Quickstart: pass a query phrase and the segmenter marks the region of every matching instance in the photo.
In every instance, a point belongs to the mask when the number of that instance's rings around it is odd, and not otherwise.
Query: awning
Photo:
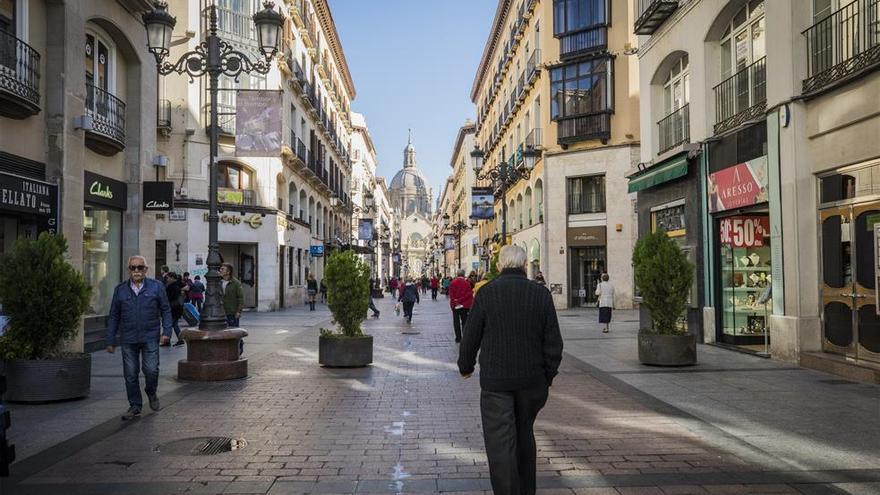
[[[682,153],[665,161],[644,170],[638,172],[629,177],[628,192],[631,193],[646,189],[686,175],[688,171],[688,162],[687,153]]]

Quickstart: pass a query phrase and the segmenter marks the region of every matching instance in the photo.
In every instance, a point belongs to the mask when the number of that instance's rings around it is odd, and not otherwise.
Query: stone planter
[[[3,399],[10,402],[47,402],[86,397],[90,394],[91,354],[82,354],[74,356],[58,359],[33,360],[17,359],[4,361],[3,366],[8,388]]]
[[[643,364],[661,366],[684,366],[696,364],[696,335],[687,334],[683,335],[664,335],[640,331],[638,335],[638,353],[639,361]]]
[[[319,336],[319,364],[330,367],[362,367],[371,364],[373,360],[373,337],[368,335],[357,337]]]

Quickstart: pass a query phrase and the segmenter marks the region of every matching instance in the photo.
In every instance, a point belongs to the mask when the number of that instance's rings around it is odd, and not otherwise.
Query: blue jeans
[[[123,361],[123,368],[127,395],[130,406],[141,409],[143,405],[142,397],[139,387],[139,370],[142,369],[145,377],[145,391],[148,397],[156,395],[158,383],[159,369],[159,344],[157,340],[151,342],[121,345]]]

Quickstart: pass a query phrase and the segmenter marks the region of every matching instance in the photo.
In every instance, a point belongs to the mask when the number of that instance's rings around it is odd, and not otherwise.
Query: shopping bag
[[[188,302],[183,305],[183,316],[188,325],[192,327],[199,325],[200,316],[199,312],[194,304]]]

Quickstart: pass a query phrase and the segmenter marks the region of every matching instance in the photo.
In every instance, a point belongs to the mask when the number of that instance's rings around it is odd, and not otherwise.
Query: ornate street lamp
[[[164,59],[170,54],[171,34],[177,20],[168,13],[166,1],[156,1],[152,11],[145,13],[142,17],[147,33],[148,49],[156,58],[158,74],[167,75],[173,73],[186,74],[191,82],[197,77],[209,75],[210,108],[209,145],[209,242],[206,263],[208,271],[205,277],[207,282],[205,302],[200,321],[200,330],[207,332],[225,330],[227,326],[220,290],[221,278],[219,271],[221,261],[218,238],[218,173],[215,161],[218,154],[218,82],[221,75],[233,78],[237,81],[243,73],[268,73],[271,67],[271,61],[277,52],[283,20],[282,15],[274,10],[274,3],[269,1],[263,3],[264,8],[253,16],[259,44],[264,60],[252,61],[249,57],[218,37],[216,4],[209,5],[209,30],[207,36],[195,49],[185,53],[176,62],[169,62]],[[200,338],[209,340],[217,336]],[[246,376],[246,360],[243,372]]]
[[[472,226],[460,220],[459,220],[454,223],[450,224],[450,218],[448,214],[444,214],[443,219],[444,227],[449,230],[449,234],[456,236],[456,256],[457,270],[461,270],[461,257],[460,253],[461,249],[461,234],[468,230],[473,227]]]
[[[490,180],[496,197],[500,197],[502,205],[502,228],[501,245],[506,244],[507,232],[507,212],[506,193],[509,188],[520,180],[528,179],[541,152],[532,147],[526,148],[523,152],[523,162],[521,166],[515,166],[514,158],[482,173],[484,153],[476,146],[470,154],[472,161],[472,165],[477,181]]]

